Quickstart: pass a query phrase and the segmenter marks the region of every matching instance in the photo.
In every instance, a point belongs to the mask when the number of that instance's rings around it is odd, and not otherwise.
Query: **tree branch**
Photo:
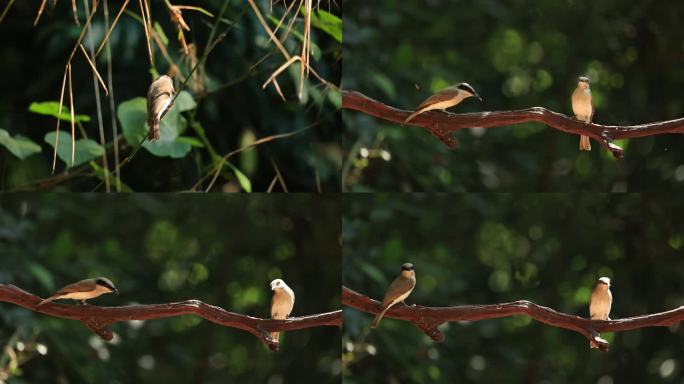
[[[458,140],[452,134],[459,129],[475,127],[490,128],[523,123],[533,121],[541,122],[560,131],[576,135],[586,135],[597,141],[617,158],[621,158],[623,154],[623,149],[614,144],[613,140],[642,137],[671,133],[684,133],[684,118],[660,122],[629,126],[611,126],[592,123],[586,124],[578,120],[542,107],[533,107],[521,110],[456,114],[431,111],[418,115],[407,124],[423,128],[436,137],[452,149],[459,146]],[[384,104],[379,101],[370,98],[356,91],[342,90],[342,108],[356,110],[368,115],[389,121],[402,124],[412,111],[401,110]]]
[[[282,320],[263,319],[226,311],[219,307],[207,304],[198,300],[188,300],[181,302],[162,304],[140,305],[133,305],[118,307],[101,307],[92,305],[80,306],[58,304],[51,302],[36,308],[41,298],[10,284],[0,284],[0,302],[12,303],[27,309],[56,317],[80,321],[104,340],[110,341],[114,335],[105,327],[116,322],[135,320],[148,320],[173,317],[185,315],[196,315],[219,325],[241,329],[251,333],[262,341],[272,350],[278,351],[278,341],[270,338],[270,331],[288,331],[323,326],[341,326],[342,320],[341,310],[330,312],[298,317],[294,317]]]
[[[442,342],[445,336],[436,328],[442,323],[460,321],[478,321],[488,319],[508,317],[519,315],[526,315],[537,321],[554,327],[568,329],[579,333],[598,344],[602,351],[608,351],[608,342],[598,336],[598,332],[617,331],[622,331],[655,326],[670,326],[684,320],[684,305],[669,311],[646,315],[608,321],[592,320],[573,315],[558,312],[550,308],[541,306],[526,300],[520,300],[515,302],[485,305],[467,305],[447,307],[426,307],[418,305],[405,306],[399,305],[393,307],[386,312],[385,317],[411,322],[435,341]],[[342,291],[342,304],[352,308],[372,314],[376,314],[381,311],[381,303],[368,297],[343,286]]]

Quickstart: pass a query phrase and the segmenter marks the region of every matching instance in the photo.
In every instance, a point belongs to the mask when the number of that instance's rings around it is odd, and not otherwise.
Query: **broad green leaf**
[[[180,114],[178,104],[179,97],[171,110],[166,115],[162,120],[160,126],[160,140],[152,142],[146,141],[142,146],[155,156],[164,157],[181,158],[185,156],[190,152],[192,145],[186,140],[177,140],[179,136],[186,128],[187,122]],[[146,99],[139,97],[122,102],[117,109],[117,115],[121,123],[124,136],[129,145],[137,146],[148,133],[146,118]],[[190,101],[196,106],[192,98],[188,93],[189,99],[185,96],[180,106],[187,107],[190,105]]]
[[[29,111],[34,113],[56,117],[58,117],[59,107],[59,102],[55,101],[48,101],[44,102],[32,102],[29,107]],[[69,109],[69,105],[63,104],[61,114],[61,120],[70,122],[71,118]],[[75,114],[74,118],[74,122],[88,122],[91,120],[89,116],[83,115]]]
[[[247,176],[243,173],[236,167],[229,162],[225,163],[231,168],[235,175],[239,183],[243,189],[247,192],[252,192],[251,182]]]
[[[342,20],[338,17],[326,11],[318,9],[313,11],[311,15],[311,25],[325,32],[342,44]],[[306,8],[302,6],[301,11],[304,16]]]
[[[147,136],[146,117],[146,98],[138,97],[120,103],[117,109],[117,116],[121,124],[123,135],[129,145],[135,146],[139,144],[143,137]]]
[[[72,137],[70,133],[64,131],[60,131],[57,152],[58,157],[69,167],[73,167],[87,162],[103,155],[104,154],[104,150],[102,146],[96,142],[90,139],[80,139],[75,141],[74,156],[74,163],[71,162],[72,156]],[[57,132],[53,131],[47,133],[44,138],[45,142],[52,146],[54,148],[56,133]]]
[[[179,112],[182,112],[194,109],[198,106],[197,105],[193,97],[189,92],[185,91],[181,91],[174,103]]]
[[[41,152],[41,147],[31,140],[21,135],[17,135],[13,137],[4,129],[0,129],[0,144],[9,150],[15,156],[22,160],[35,153]]]

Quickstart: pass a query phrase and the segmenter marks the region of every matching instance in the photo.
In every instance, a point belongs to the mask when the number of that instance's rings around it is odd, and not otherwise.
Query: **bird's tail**
[[[580,139],[580,143],[579,148],[581,150],[590,151],[591,149],[590,138],[587,136],[581,135]]]
[[[159,121],[154,118],[151,118],[148,122],[149,129],[148,138],[150,141],[159,140],[160,136],[159,129]]]
[[[385,313],[389,308],[389,307],[390,306],[386,307],[379,313],[376,316],[371,324],[371,328],[376,328],[379,324],[383,317]]]
[[[426,111],[426,109],[424,108],[420,108],[418,109],[408,116],[404,122],[405,124],[407,123],[415,117],[420,114]]]
[[[36,306],[37,307],[41,306],[58,298],[58,296],[52,296],[50,297],[45,299],[38,303]]]

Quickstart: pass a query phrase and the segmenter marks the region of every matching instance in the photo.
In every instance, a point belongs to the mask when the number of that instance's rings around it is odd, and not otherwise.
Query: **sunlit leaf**
[[[74,150],[74,162],[72,165],[72,137],[70,133],[63,131],[59,131],[59,141],[57,149],[57,155],[68,167],[72,167],[80,165],[103,155],[104,153],[104,148],[98,143],[90,139],[82,139],[76,140]],[[45,142],[54,148],[56,134],[55,130],[47,133],[44,137]]]
[[[32,102],[29,107],[28,111],[38,114],[46,115],[55,117],[55,118],[59,116],[59,102],[55,101],[47,101],[45,102]],[[69,106],[63,104],[61,114],[61,120],[71,122],[71,118],[69,108]],[[85,115],[75,114],[74,118],[74,122],[88,122],[91,120],[89,116]]]

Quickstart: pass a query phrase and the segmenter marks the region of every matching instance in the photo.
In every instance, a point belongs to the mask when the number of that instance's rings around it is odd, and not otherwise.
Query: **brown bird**
[[[160,137],[160,132],[159,128],[161,120],[168,111],[172,107],[171,103],[174,93],[173,81],[168,75],[162,75],[151,84],[148,91],[147,100],[147,114],[149,133],[147,138],[151,141],[158,140]]]
[[[396,304],[405,300],[410,294],[414,288],[416,283],[416,279],[413,264],[409,263],[403,263],[401,274],[391,283],[382,302],[382,311],[376,315],[371,325],[372,328],[376,328],[379,324],[387,310]]]
[[[610,320],[609,316],[612,304],[612,294],[610,290],[611,283],[609,277],[600,277],[591,295],[589,309],[591,320]],[[590,348],[598,348],[598,345],[592,340],[590,343]]]
[[[295,297],[293,290],[281,279],[275,279],[269,284],[273,292],[271,307],[271,319],[287,319],[293,308]],[[271,332],[271,338],[276,341],[279,341],[279,332]]]
[[[103,294],[113,292],[118,294],[118,291],[110,280],[104,277],[99,277],[97,278],[85,279],[64,287],[48,298],[41,301],[37,306],[40,306],[52,301],[60,299],[72,299],[82,303],[84,305],[86,304],[85,300],[91,299],[99,296]]]
[[[404,123],[407,123],[416,116],[427,111],[439,109],[445,112],[445,110],[458,104],[464,99],[470,97],[474,97],[482,101],[484,101],[468,83],[460,83],[459,84],[445,88],[423,101],[415,110],[416,111],[407,117]]]
[[[589,84],[590,81],[588,77],[578,77],[578,83],[576,88],[573,92],[571,97],[573,112],[576,118],[583,121],[587,124],[591,123],[594,112],[593,100]],[[581,150],[591,151],[590,137],[584,135],[580,135],[580,143],[579,147]]]

